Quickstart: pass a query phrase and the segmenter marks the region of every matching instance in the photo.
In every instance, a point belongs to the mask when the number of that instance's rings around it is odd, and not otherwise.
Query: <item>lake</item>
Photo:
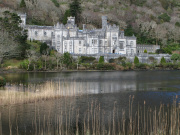
[[[1,113],[0,132],[4,135],[12,133],[13,135],[18,134],[27,135],[43,133],[45,129],[54,134],[61,134],[66,134],[75,134],[77,126],[79,130],[79,134],[83,134],[80,129],[86,129],[90,128],[93,133],[101,134],[100,130],[106,134],[106,129],[112,130],[111,134],[118,132],[118,119],[120,117],[128,120],[125,124],[127,128],[129,120],[131,123],[130,115],[133,116],[137,115],[136,111],[140,109],[148,114],[148,109],[157,110],[161,105],[165,106],[164,111],[168,110],[167,107],[172,105],[175,98],[176,99],[177,106],[180,101],[180,71],[130,71],[120,72],[116,71],[108,72],[85,72],[41,72],[19,73],[14,73],[0,74],[7,79],[7,84],[5,88],[1,88],[1,91],[15,90],[21,92],[26,92],[26,89],[33,93],[38,91],[39,85],[43,85],[48,82],[55,84],[63,89],[64,96],[54,99],[46,100],[42,102],[29,103],[25,104],[18,104],[7,106],[1,106]],[[74,95],[69,94],[69,90],[75,90]],[[150,122],[147,122],[146,131],[149,130]],[[143,127],[142,121],[139,127]],[[29,89],[28,85],[34,86]],[[55,94],[60,94],[56,91],[55,89]],[[61,126],[63,130],[60,130],[60,124]],[[119,125],[123,125],[121,121]],[[52,88],[57,89],[57,86]],[[66,130],[71,131],[67,133]],[[142,115],[143,117],[147,115]]]

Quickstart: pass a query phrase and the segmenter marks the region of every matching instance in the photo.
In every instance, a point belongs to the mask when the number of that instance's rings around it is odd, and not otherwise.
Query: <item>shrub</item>
[[[99,63],[104,63],[104,56],[100,56],[99,61]]]
[[[83,63],[91,63],[95,60],[97,59],[94,57],[81,56],[80,60],[82,64]]]
[[[139,60],[137,56],[135,56],[134,60],[134,64],[138,64],[139,62]]]
[[[135,68],[142,69],[146,69],[146,68],[148,65],[144,63],[139,63],[135,65],[137,67]]]
[[[21,0],[20,4],[20,8],[26,8],[26,4],[24,0]]]
[[[126,68],[127,66],[130,70],[132,66],[132,63],[128,62],[126,64]]]
[[[63,56],[63,62],[66,66],[68,69],[69,67],[72,63],[73,60],[71,55],[69,54],[71,53],[65,52]]]
[[[40,58],[36,63],[37,68],[38,70],[42,70],[43,66],[43,62]]]
[[[162,14],[157,18],[164,21],[162,22],[170,22],[171,18],[170,15],[169,17],[167,13],[164,13]]]
[[[2,87],[6,85],[6,81],[4,77],[0,76],[0,87]]]
[[[178,65],[177,64],[169,63],[164,63],[161,65],[165,68],[169,68],[178,69]]]
[[[119,58],[115,59],[115,63],[118,64],[124,64],[126,60],[126,57],[120,57],[122,56],[118,57]]]
[[[21,62],[20,65],[21,70],[22,69],[26,69],[27,70],[28,69],[29,61],[27,60],[25,60]]]
[[[171,60],[175,61],[180,60],[180,54],[174,54],[171,56]]]
[[[180,22],[176,22],[175,25],[175,26],[180,27]]]
[[[98,63],[97,65],[97,69],[100,70],[114,70],[115,69],[115,65],[110,63]]]
[[[164,57],[162,57],[160,63],[162,64],[166,63],[166,61]]]
[[[45,43],[41,43],[40,50],[41,55],[42,54],[46,53],[46,50],[49,48],[47,44]]]
[[[59,4],[57,0],[51,0],[57,8],[58,6],[59,8]]]
[[[109,58],[109,63],[114,63],[115,61],[115,59],[111,58],[110,60]]]
[[[154,62],[155,60],[155,58],[151,56],[148,58],[151,62]]]
[[[90,67],[90,64],[88,63],[82,63],[81,65],[87,69],[91,68]]]
[[[77,69],[77,63],[74,63],[74,62],[70,64],[69,67],[71,69]]]
[[[147,50],[145,48],[144,53],[147,53]]]
[[[163,48],[163,49],[165,53],[172,54],[171,49],[169,48]]]
[[[157,49],[156,52],[158,54],[162,54],[166,52],[162,49]]]

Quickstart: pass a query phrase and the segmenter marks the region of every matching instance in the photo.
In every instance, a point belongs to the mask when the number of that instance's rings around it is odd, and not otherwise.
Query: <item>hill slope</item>
[[[125,32],[126,35],[132,35],[133,32],[138,38],[138,43],[151,44],[158,44],[165,45],[173,43],[180,43],[180,0],[81,0],[82,12],[81,17],[81,21],[79,27],[81,28],[83,23],[88,24],[87,27],[92,28],[97,27],[101,27],[101,16],[104,15],[108,16],[109,23],[114,23],[120,25],[120,29],[127,29]],[[58,21],[62,22],[63,16],[65,12],[69,7],[69,3],[73,0],[24,0],[26,4],[26,7],[20,9],[20,4],[21,0],[3,0],[0,3],[1,10],[5,10],[7,8],[19,12],[26,12],[28,17],[28,24],[45,25],[52,25],[58,22]]]

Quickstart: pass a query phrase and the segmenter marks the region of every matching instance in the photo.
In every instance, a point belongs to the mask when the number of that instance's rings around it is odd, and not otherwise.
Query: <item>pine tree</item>
[[[100,56],[99,61],[99,63],[104,63],[104,56]]]
[[[135,56],[134,60],[134,64],[139,64],[139,60],[137,56]]]
[[[24,0],[21,0],[20,4],[20,8],[26,8],[26,4]]]
[[[145,48],[144,53],[147,53],[147,50]]]
[[[71,14],[70,10],[66,10],[66,11],[63,17],[63,24],[66,24],[67,22],[67,18],[72,15]]]
[[[79,0],[73,0],[73,2],[69,5],[70,9],[70,12],[72,16],[76,18],[76,23],[78,24],[80,21],[80,16],[82,11],[81,4]]]
[[[166,62],[165,58],[163,57],[162,57],[160,62],[161,64],[165,64]]]

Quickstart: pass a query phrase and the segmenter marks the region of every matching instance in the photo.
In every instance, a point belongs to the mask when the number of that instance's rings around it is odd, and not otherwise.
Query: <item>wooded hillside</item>
[[[108,16],[109,23],[114,23],[120,26],[121,29],[126,29],[125,34],[130,36],[134,33],[138,38],[138,43],[147,44],[159,44],[163,46],[174,44],[178,44],[180,41],[180,0],[81,0],[80,3],[81,3],[82,11],[80,16],[79,27],[82,28],[82,24],[88,24],[87,27],[94,28],[101,27],[101,16],[104,15]],[[9,9],[18,12],[26,12],[28,19],[27,24],[45,25],[53,25],[59,21],[63,23],[63,18],[66,11],[69,10],[69,4],[74,0],[1,0],[0,4],[1,10]],[[25,5],[22,5],[24,1]]]

